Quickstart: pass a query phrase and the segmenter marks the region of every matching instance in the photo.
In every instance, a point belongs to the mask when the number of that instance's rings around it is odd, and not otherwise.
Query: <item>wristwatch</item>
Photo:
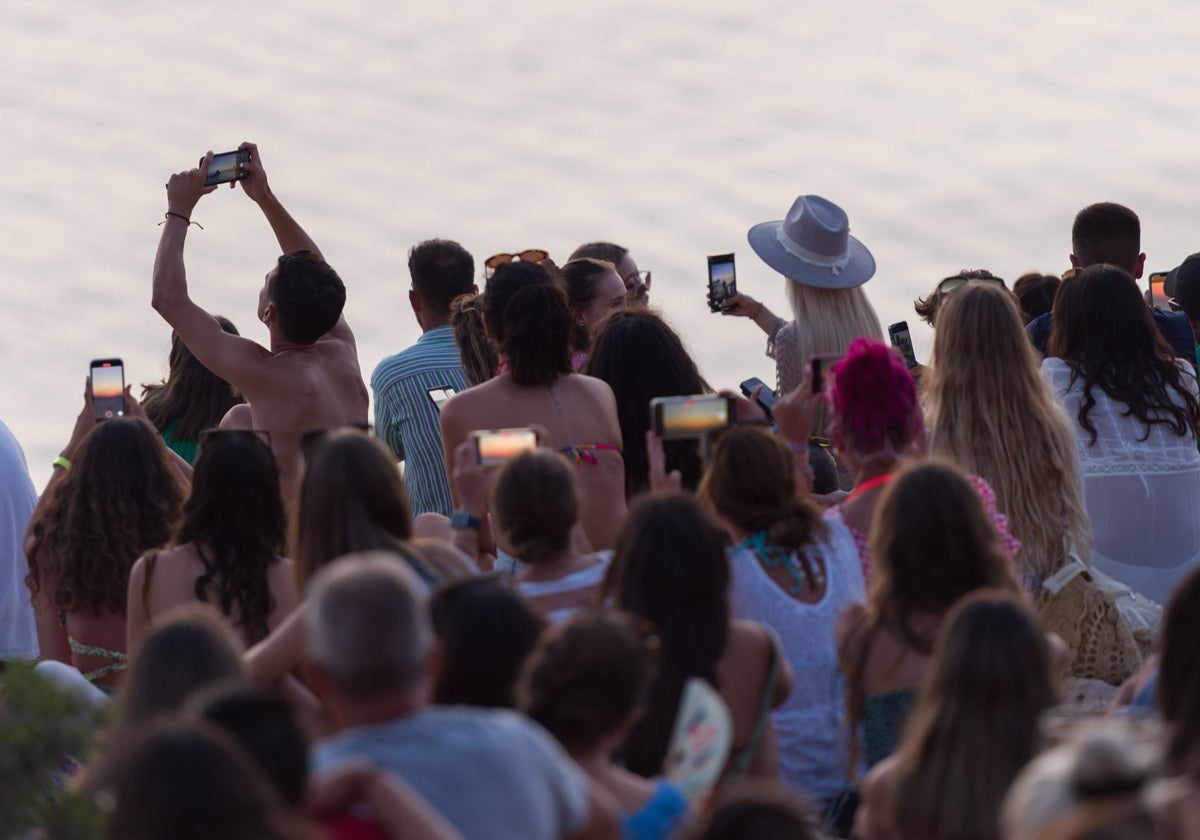
[[[481,520],[470,513],[466,511],[455,511],[450,520],[451,528],[456,530],[471,529],[477,531],[481,529],[482,524]]]

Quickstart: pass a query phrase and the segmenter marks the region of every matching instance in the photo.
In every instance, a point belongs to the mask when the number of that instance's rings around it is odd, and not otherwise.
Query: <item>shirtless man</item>
[[[215,374],[234,385],[249,401],[254,427],[267,430],[280,471],[281,487],[287,507],[292,509],[299,470],[298,443],[306,431],[367,423],[368,396],[359,366],[354,337],[342,314],[346,294],[342,281],[325,261],[316,245],[272,193],[256,145],[244,142],[239,148],[251,151],[251,161],[245,165],[248,176],[239,182],[245,194],[260,206],[284,254],[267,274],[259,296],[257,315],[269,331],[269,350],[246,338],[225,333],[215,319],[189,298],[183,256],[184,243],[193,209],[201,197],[217,188],[203,185],[213,153],[207,155],[198,168],[171,175],[167,186],[168,208],[154,266],[152,306],[174,329],[191,352]]]

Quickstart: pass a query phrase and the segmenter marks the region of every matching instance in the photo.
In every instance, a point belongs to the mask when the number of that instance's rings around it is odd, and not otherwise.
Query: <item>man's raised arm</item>
[[[316,244],[283,206],[272,192],[256,144],[244,142],[237,148],[251,151],[251,160],[243,166],[247,174],[245,178],[230,183],[232,187],[239,184],[246,195],[257,203],[271,227],[283,254],[289,254],[299,251],[309,251],[320,259],[325,260]]]
[[[167,185],[168,208],[154,264],[152,306],[173,327],[180,338],[197,359],[216,375],[244,391],[248,375],[253,377],[258,361],[270,354],[252,341],[225,333],[217,321],[189,298],[183,255],[184,245],[192,213],[199,199],[217,188],[204,186],[204,181],[213,155],[209,151],[199,168],[171,175]]]
[[[243,167],[247,173],[245,178],[230,183],[232,187],[240,185],[244,193],[258,204],[273,232],[284,255],[307,250],[321,260],[326,260],[315,242],[283,206],[271,189],[256,144],[244,141],[238,149],[250,151],[251,160]],[[328,335],[354,342],[354,338],[343,314]]]

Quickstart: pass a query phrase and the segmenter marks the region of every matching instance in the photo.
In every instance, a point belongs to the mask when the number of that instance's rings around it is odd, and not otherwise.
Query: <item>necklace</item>
[[[801,592],[807,584],[812,590],[818,590],[827,582],[818,564],[813,563],[803,552],[792,552],[766,543],[767,531],[763,530],[751,535],[730,549],[733,553],[745,549],[752,551],[761,564],[768,569],[782,568],[786,571],[792,583],[787,591],[791,596]]]
[[[886,472],[868,479],[859,484],[841,504],[845,505],[869,491],[875,488],[886,484],[894,478],[894,473]]]

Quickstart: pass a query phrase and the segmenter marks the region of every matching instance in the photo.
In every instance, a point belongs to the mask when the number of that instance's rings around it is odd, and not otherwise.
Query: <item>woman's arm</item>
[[[266,638],[251,648],[244,656],[244,662],[251,680],[260,685],[275,686],[288,674],[302,664],[306,654],[306,646],[304,620],[304,607],[302,603]]]
[[[726,299],[721,311],[723,315],[739,317],[749,317],[769,336],[773,336],[779,328],[782,319],[779,318],[761,302],[744,293],[740,293]]]

